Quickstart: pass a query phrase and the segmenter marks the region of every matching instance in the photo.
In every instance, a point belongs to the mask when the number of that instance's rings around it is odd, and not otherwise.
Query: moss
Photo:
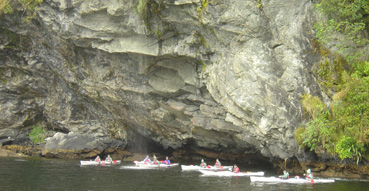
[[[197,11],[201,17],[203,13],[206,9],[209,3],[209,0],[202,0],[200,1],[201,3],[200,5],[197,9]]]
[[[299,146],[303,148],[305,147],[303,143],[304,139],[302,135],[305,131],[305,128],[300,126],[301,127],[298,127],[295,131],[295,139]]]
[[[143,20],[147,29],[151,35],[153,33],[152,28],[151,21],[154,16],[161,18],[161,13],[164,8],[163,0],[156,1],[154,0],[138,0],[137,3],[136,10],[137,12]]]
[[[204,73],[206,69],[207,66],[204,64],[203,63],[201,73]]]
[[[302,97],[302,106],[305,111],[311,116],[313,117],[318,113],[324,110],[326,107],[322,101],[321,101],[319,97],[313,96],[309,94],[304,94]]]
[[[11,1],[7,0],[0,0],[0,13],[3,14],[13,14],[13,13],[16,8],[22,8],[23,11],[22,16],[23,21],[27,22],[27,23],[35,17],[37,13],[37,6],[41,4],[44,1],[42,0],[15,0]]]
[[[320,63],[319,68],[316,74],[318,79],[319,84],[323,86],[325,89],[327,95],[330,95],[329,90],[334,90],[332,91],[336,92],[340,91],[344,82],[343,79],[343,74],[346,72],[351,73],[352,68],[346,61],[342,56],[336,55],[330,55],[327,57]]]
[[[0,33],[7,37],[8,42],[5,47],[7,49],[16,49],[20,48],[20,36],[17,34],[5,28],[1,28],[0,31]]]

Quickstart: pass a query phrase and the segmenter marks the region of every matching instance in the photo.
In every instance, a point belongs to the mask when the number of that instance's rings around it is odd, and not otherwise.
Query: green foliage
[[[38,126],[37,128],[34,124],[33,128],[29,134],[29,136],[31,140],[34,144],[41,143],[45,143],[45,139],[46,137],[45,132],[42,126]]]
[[[326,107],[319,98],[309,95],[304,95],[302,101],[303,108],[311,116],[311,120],[305,124],[305,131],[301,135],[303,140],[301,145],[308,147],[313,150],[320,146],[332,153],[337,153],[341,159],[349,158],[356,159],[357,163],[361,160],[362,155],[366,153],[369,142],[369,67],[369,62],[361,62],[353,65],[353,72],[349,73],[344,71],[342,73],[342,83],[338,86],[339,90],[333,97],[333,101],[329,107]],[[296,140],[300,138],[296,136]]]
[[[310,121],[306,124],[306,128],[303,134],[302,133],[303,141],[303,145],[304,145],[310,148],[310,150],[314,150],[315,149],[319,146],[321,146],[326,149],[330,152],[334,152],[334,150],[332,142],[335,137],[334,134],[336,134],[336,129],[333,125],[332,127],[329,119],[330,115],[330,114],[329,110],[324,110],[317,115]]]
[[[206,9],[208,5],[209,1],[210,0],[202,0],[200,1],[201,3],[199,7],[197,7],[198,17],[199,15],[199,20],[204,26],[203,19],[203,13]]]
[[[363,47],[369,44],[368,36],[369,26],[369,1],[365,0],[320,0],[316,7],[319,12],[328,19],[320,19],[315,25],[317,41],[312,41],[315,48],[321,55],[327,58],[332,58],[332,54],[320,46],[322,44],[339,39],[338,50],[344,57],[336,57],[336,59],[327,59],[321,63],[317,72],[318,76],[318,81],[327,91],[327,95],[333,95],[332,103],[327,107],[318,97],[307,95],[302,96],[302,105],[305,111],[309,114],[310,120],[305,126],[304,131],[300,130],[295,132],[296,139],[300,145],[308,147],[312,150],[320,148],[324,148],[332,154],[336,154],[342,159],[348,158],[355,159],[357,163],[367,154],[369,142],[369,63],[363,59],[364,51],[359,50]],[[337,34],[341,34],[338,36],[331,36]],[[303,141],[299,140],[302,136]]]
[[[23,14],[21,15],[25,16],[24,20],[25,22],[29,22],[31,20],[36,16],[37,10],[37,6],[43,2],[43,0],[11,0],[13,1],[7,0],[0,0],[0,14],[4,13],[5,14],[11,14],[15,11],[13,10],[18,8],[22,10],[23,12]]]
[[[324,15],[327,16],[328,21],[321,19],[313,26],[316,30],[316,35],[321,44],[332,40],[334,32],[339,32],[337,33],[343,34],[343,38],[341,39],[341,43],[337,45],[340,52],[344,54],[349,62],[355,62],[365,53],[361,51],[352,51],[369,43],[368,37],[369,25],[369,1],[365,0],[321,0],[316,6],[317,10]],[[346,46],[349,44],[354,44],[351,46]]]
[[[341,159],[350,158],[356,159],[356,163],[358,164],[362,157],[362,152],[363,154],[366,150],[363,143],[357,142],[356,141],[354,138],[350,137],[343,137],[339,142],[336,147],[337,152],[339,156]]]
[[[320,63],[319,68],[317,72],[318,76],[319,76],[317,80],[322,86],[326,88],[325,90],[327,90],[326,93],[329,94],[328,88],[331,91],[339,91],[341,87],[340,86],[343,82],[342,76],[345,72],[345,68],[352,68],[350,64],[347,63],[345,59],[341,56],[336,56],[336,58],[334,59],[325,59]],[[327,58],[331,58],[333,56],[327,56]]]
[[[208,6],[209,0],[201,0],[201,4],[200,5],[197,9],[198,12],[200,16],[201,16],[204,10],[206,10],[207,6]]]
[[[256,0],[258,5],[257,6],[261,11],[263,9],[263,5],[261,0]]]

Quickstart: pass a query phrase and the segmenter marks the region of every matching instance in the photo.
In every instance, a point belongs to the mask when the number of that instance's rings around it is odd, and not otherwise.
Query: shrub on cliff
[[[316,7],[319,13],[322,13],[328,20],[321,19],[313,26],[316,30],[316,34],[318,39],[322,43],[328,42],[337,37],[331,36],[337,33],[342,34],[339,40],[340,42],[337,46],[342,54],[344,54],[349,61],[355,61],[359,58],[362,57],[365,52],[361,51],[357,51],[358,48],[368,44],[369,42],[369,38],[368,34],[369,28],[369,1],[365,0],[350,0],[346,1],[338,0],[320,0]]]
[[[323,102],[317,97],[309,95],[304,95],[303,98],[302,103],[304,110],[308,113],[311,118],[309,122],[305,124],[305,130],[300,134],[304,141],[300,141],[300,145],[308,147],[312,150],[316,149],[318,147],[322,147],[333,154],[337,154],[341,159],[350,158],[354,159],[359,162],[368,149],[369,145],[369,88],[369,62],[362,62],[359,64],[354,64],[353,67],[354,71],[350,74],[346,72],[342,72],[342,84],[339,85],[340,89],[333,97],[332,103],[328,106],[325,106]]]
[[[46,137],[45,132],[42,126],[37,126],[37,128],[34,124],[33,128],[29,134],[29,136],[31,140],[34,144],[41,143],[45,143],[45,139]]]

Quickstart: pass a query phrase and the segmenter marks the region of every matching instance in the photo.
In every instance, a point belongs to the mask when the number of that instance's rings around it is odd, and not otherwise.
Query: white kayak
[[[230,170],[232,169],[232,166],[226,166],[216,167],[208,165],[209,166],[203,167],[196,165],[181,165],[181,169],[184,171],[194,171],[203,169],[215,171]]]
[[[155,164],[152,162],[135,161],[134,161],[134,163],[136,166],[148,168],[164,168],[177,166],[180,164],[178,163],[173,163],[167,164],[163,163]]]
[[[333,179],[317,179],[309,180],[302,178],[296,178],[282,179],[278,177],[257,177],[251,176],[250,178],[251,182],[259,182],[276,183],[294,183],[298,184],[309,183],[332,183],[336,181]]]
[[[204,170],[200,170],[201,174],[202,172],[204,176],[263,176],[264,174],[265,173],[261,171],[259,172],[240,172],[236,173],[231,171],[218,171]]]
[[[121,160],[114,160],[109,162],[107,161],[100,161],[100,162],[89,160],[91,161],[80,161],[80,164],[83,165],[107,165],[116,164],[120,164],[121,162]]]

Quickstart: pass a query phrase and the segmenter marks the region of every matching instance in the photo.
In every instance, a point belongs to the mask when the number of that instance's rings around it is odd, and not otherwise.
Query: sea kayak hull
[[[211,166],[203,167],[195,165],[181,165],[181,169],[184,171],[197,171],[203,169],[215,171],[221,171],[225,170],[228,171],[232,169],[232,166],[222,166],[218,168],[218,167]]]
[[[164,163],[156,164],[146,162],[138,161],[134,161],[134,163],[136,166],[148,168],[163,168],[174,167],[179,165],[179,163],[163,164]]]
[[[264,176],[264,172],[260,171],[261,172],[241,172],[235,173],[231,171],[215,171],[207,170],[203,169],[205,170],[199,170],[203,175],[204,176]]]
[[[104,161],[96,162],[98,161],[80,161],[80,164],[83,165],[107,165],[116,164],[120,164],[121,162],[121,160],[114,160],[110,162]]]
[[[257,182],[274,183],[292,183],[297,184],[314,183],[332,183],[336,181],[333,179],[319,179],[309,180],[302,178],[297,178],[281,179],[277,177],[257,177],[251,176],[250,178],[251,182]]]

